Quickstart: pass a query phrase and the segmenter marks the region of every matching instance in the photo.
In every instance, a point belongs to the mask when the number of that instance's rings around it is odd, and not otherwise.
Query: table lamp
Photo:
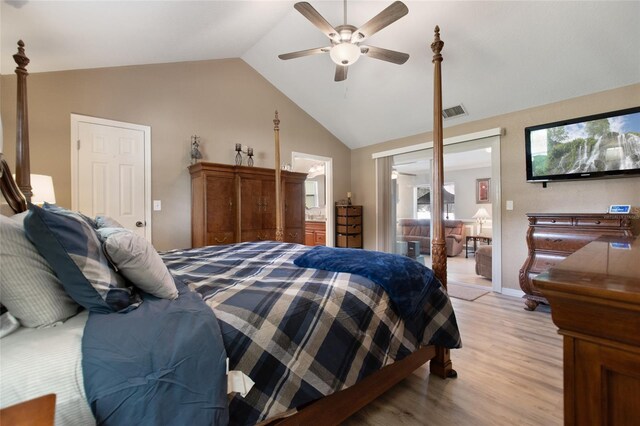
[[[478,209],[478,210],[473,216],[473,217],[479,225],[479,230],[478,235],[482,235],[482,226],[490,216],[486,209],[482,207]]]
[[[43,205],[44,203],[55,204],[56,202],[55,194],[52,177],[47,175],[31,174],[30,177],[32,190],[33,194],[31,198],[31,203],[37,205]],[[14,175],[13,174],[15,180],[15,173]]]

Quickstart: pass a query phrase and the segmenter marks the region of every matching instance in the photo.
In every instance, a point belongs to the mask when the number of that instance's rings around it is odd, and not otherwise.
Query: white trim
[[[492,288],[494,292],[502,292],[502,243],[501,202],[501,136],[494,136],[491,145],[491,171],[492,219],[492,272]]]
[[[144,148],[145,154],[144,163],[145,167],[144,188],[145,195],[144,199],[145,211],[145,236],[148,241],[152,241],[152,218],[151,209],[152,205],[151,184],[151,127],[149,126],[123,122],[100,118],[76,114],[72,113],[70,118],[71,124],[71,137],[70,141],[71,145],[71,194],[72,210],[77,210],[78,206],[78,192],[79,188],[78,181],[78,157],[77,142],[79,138],[78,129],[81,122],[92,124],[116,127],[132,130],[142,131],[144,135]]]
[[[335,227],[334,208],[333,173],[333,159],[330,157],[303,153],[294,151],[292,154],[292,165],[294,165],[296,158],[305,158],[325,162],[325,172],[326,186],[325,190],[326,206],[326,225],[325,229],[326,235],[326,246],[333,247],[335,246]]]
[[[448,145],[496,136],[501,136],[503,132],[503,128],[495,128],[483,131],[447,138],[443,140],[443,145]],[[431,148],[433,147],[433,141],[412,145],[385,151],[374,153],[372,155],[372,159],[396,155]]]
[[[501,294],[505,295],[506,296],[521,298],[523,297],[525,293],[521,290],[509,288],[502,288]]]

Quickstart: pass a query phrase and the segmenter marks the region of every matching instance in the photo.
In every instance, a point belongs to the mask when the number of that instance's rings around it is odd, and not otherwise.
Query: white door
[[[126,228],[133,230],[140,235],[150,239],[149,189],[146,183],[148,179],[147,161],[149,157],[147,139],[148,127],[115,122],[95,118],[72,115],[72,139],[75,139],[75,148],[72,140],[72,151],[76,150],[76,156],[72,155],[73,183],[73,208],[91,217],[106,215],[116,220]]]

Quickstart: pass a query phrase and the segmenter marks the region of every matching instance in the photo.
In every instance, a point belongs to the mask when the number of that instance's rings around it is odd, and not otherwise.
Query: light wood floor
[[[452,298],[463,341],[463,348],[451,352],[454,367],[458,373],[458,378],[443,380],[428,374],[428,365],[421,367],[415,373],[349,419],[344,425],[436,425],[533,425],[540,426],[561,425],[563,417],[562,370],[562,342],[548,310],[524,311],[521,299],[490,293],[472,302]]]
[[[469,254],[469,258],[464,258],[464,251],[456,257],[447,257],[447,272],[448,280],[460,283],[477,285],[487,287],[491,287],[492,283],[490,279],[477,275],[475,271],[475,259],[473,254]],[[430,256],[424,256],[425,265],[430,267],[431,263]]]

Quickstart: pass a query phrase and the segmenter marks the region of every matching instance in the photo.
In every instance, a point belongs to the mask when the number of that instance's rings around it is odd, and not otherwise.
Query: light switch
[[[153,210],[156,211],[161,211],[161,200],[153,200]]]
[[[513,210],[513,201],[511,200],[507,200],[506,203],[506,210]]]

